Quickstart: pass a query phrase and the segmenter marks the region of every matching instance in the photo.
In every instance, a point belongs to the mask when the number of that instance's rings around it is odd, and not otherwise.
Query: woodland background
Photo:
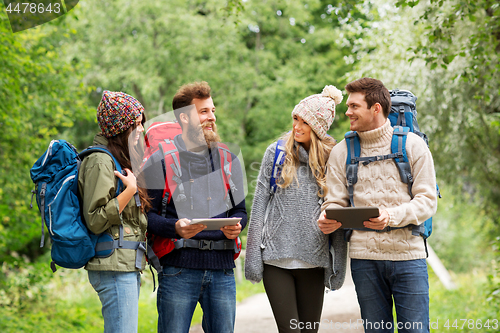
[[[145,107],[149,118],[171,110],[171,100],[179,85],[196,80],[207,80],[212,87],[221,138],[241,146],[246,166],[248,185],[247,205],[250,213],[256,175],[265,147],[291,127],[290,111],[303,97],[320,92],[327,83],[342,88],[350,81],[365,76],[381,79],[387,87],[411,90],[416,95],[420,127],[429,137],[442,196],[434,223],[435,230],[429,241],[458,285],[457,290],[445,291],[430,269],[431,287],[431,319],[450,320],[466,318],[476,320],[500,319],[500,162],[500,4],[493,0],[367,0],[363,1],[347,0],[166,0],[146,1],[112,0],[102,1],[82,0],[66,15],[42,26],[12,34],[4,6],[0,3],[0,263],[0,331],[5,332],[80,331],[97,332],[102,330],[99,300],[89,285],[84,271],[60,270],[54,274],[49,270],[49,247],[40,248],[40,218],[37,209],[29,209],[32,185],[28,171],[53,138],[64,138],[82,149],[89,145],[98,128],[94,114],[103,90],[124,91],[139,99]],[[150,277],[145,276],[146,286],[141,292],[141,332],[155,331],[155,299],[149,288]],[[344,96],[330,134],[340,142],[348,128]],[[254,287],[243,287],[240,299]],[[461,331],[478,331],[466,325]],[[484,326],[481,331],[498,331]]]

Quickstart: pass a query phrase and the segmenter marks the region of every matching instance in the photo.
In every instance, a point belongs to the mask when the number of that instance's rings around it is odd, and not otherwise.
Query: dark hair
[[[354,93],[360,93],[364,94],[368,109],[371,108],[375,103],[379,103],[382,107],[383,113],[386,119],[388,117],[391,107],[391,101],[390,94],[388,90],[381,81],[376,79],[365,77],[354,81],[346,85],[345,89],[349,94]]]
[[[180,87],[174,96],[172,103],[173,108],[175,116],[178,122],[180,122],[179,116],[182,112],[182,108],[191,105],[193,99],[197,98],[200,99],[206,99],[211,97],[211,89],[207,82],[203,81],[201,82],[196,82],[187,84]]]
[[[125,131],[115,136],[108,138],[108,148],[109,150],[117,160],[122,168],[127,168],[131,170],[139,170],[142,161],[143,151],[142,145],[138,144],[130,152],[129,147],[129,136],[137,128],[136,121],[135,123]],[[143,174],[136,172],[137,182],[137,186],[141,203],[141,210],[144,212],[148,211],[151,207],[151,202],[146,189]],[[144,125],[146,121],[145,113],[142,113],[143,116],[141,124]]]

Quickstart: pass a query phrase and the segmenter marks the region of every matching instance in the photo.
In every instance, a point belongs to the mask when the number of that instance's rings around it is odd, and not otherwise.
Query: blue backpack
[[[348,149],[346,163],[346,176],[347,180],[350,205],[354,207],[353,199],[354,187],[357,181],[357,174],[359,162],[363,162],[363,166],[375,161],[390,159],[394,160],[398,169],[401,179],[408,187],[409,195],[413,198],[412,192],[413,178],[406,150],[407,133],[412,132],[418,135],[428,144],[428,140],[426,135],[420,131],[417,121],[416,100],[418,98],[408,91],[395,89],[390,91],[392,107],[388,117],[394,129],[391,145],[391,154],[382,156],[360,157],[360,143],[358,133],[354,131],[346,132],[345,139]],[[422,236],[425,240],[432,234],[432,217],[420,225],[414,225],[412,228],[412,234],[416,236]],[[382,231],[387,231],[408,227],[387,227]],[[436,188],[438,197],[441,197],[437,183]]]
[[[52,260],[51,265],[52,271],[56,271],[56,265],[66,268],[77,269],[82,267],[93,257],[106,257],[112,254],[115,248],[137,249],[137,258],[142,259],[142,255],[146,250],[144,242],[132,242],[123,240],[123,227],[120,228],[120,240],[115,240],[107,233],[96,235],[89,231],[85,223],[82,212],[81,203],[78,192],[78,173],[80,164],[83,158],[95,152],[107,153],[113,160],[117,171],[122,172],[121,166],[105,146],[95,146],[87,148],[79,154],[73,145],[64,140],[53,140],[46,151],[35,163],[30,171],[31,178],[35,185],[35,189],[31,192],[36,196],[36,200],[42,219],[41,229],[42,233],[40,247],[44,247],[45,239],[44,222],[52,241],[51,254]],[[118,187],[116,191],[116,195],[120,194],[123,183],[118,178]],[[136,260],[136,267],[141,264],[141,260]],[[140,205],[137,194],[136,195],[136,204]]]

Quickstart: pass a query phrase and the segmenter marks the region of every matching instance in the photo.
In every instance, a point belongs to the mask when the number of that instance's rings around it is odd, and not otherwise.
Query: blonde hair
[[[322,140],[318,138],[314,131],[311,131],[311,142],[309,150],[309,166],[314,176],[319,187],[318,196],[323,198],[326,193],[326,165],[332,148],[335,146],[336,142],[333,138],[328,136]],[[285,188],[291,185],[295,180],[298,184],[297,174],[297,170],[300,164],[299,157],[299,152],[300,144],[295,145],[295,141],[293,137],[293,131],[285,134],[280,138],[285,141],[285,159],[278,184],[281,188]]]

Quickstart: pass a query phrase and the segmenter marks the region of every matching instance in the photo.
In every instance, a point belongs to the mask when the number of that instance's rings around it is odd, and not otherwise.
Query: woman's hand
[[[125,188],[117,197],[118,202],[119,206],[119,213],[121,213],[129,202],[133,197],[137,191],[137,183],[136,178],[132,172],[132,171],[128,169],[124,169],[126,172],[126,176],[115,170],[114,172],[115,176],[119,178],[124,183]]]
[[[125,175],[115,170],[114,173],[123,183],[126,189],[127,189],[135,194],[137,190],[137,181],[135,176],[132,172],[132,171],[126,168],[122,170],[127,174]]]

